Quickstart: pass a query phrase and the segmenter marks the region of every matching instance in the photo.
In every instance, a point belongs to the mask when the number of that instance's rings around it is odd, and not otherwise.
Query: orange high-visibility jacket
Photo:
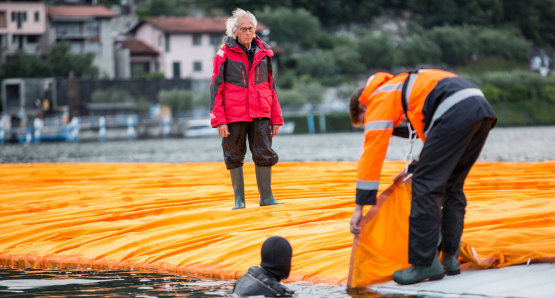
[[[421,140],[425,143],[427,134],[437,119],[441,119],[445,112],[464,100],[473,97],[479,97],[483,99],[483,104],[475,105],[458,105],[459,115],[470,120],[489,118],[495,119],[495,114],[485,99],[482,92],[472,83],[446,71],[431,69],[425,69],[411,74],[403,73],[394,76],[387,73],[377,73],[369,78],[359,99],[367,108],[364,123],[364,151],[358,162],[356,199],[356,203],[360,205],[375,204],[382,166],[393,131],[405,118],[401,98],[402,86],[408,76],[406,95],[408,109],[407,114],[410,122]]]

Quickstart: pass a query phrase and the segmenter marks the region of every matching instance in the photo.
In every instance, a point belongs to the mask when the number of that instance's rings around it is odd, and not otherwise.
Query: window
[[[67,22],[62,23],[57,23],[56,26],[56,37],[76,37],[81,35],[81,24],[76,22],[75,23],[71,22]]]
[[[150,72],[150,63],[148,62],[133,62],[131,66],[131,76],[134,78],[138,77],[142,77],[145,74]]]
[[[193,45],[195,46],[199,46],[201,45],[201,41],[202,35],[200,34],[193,34]]]
[[[210,45],[216,46],[220,46],[223,42],[223,36],[219,34],[211,34],[210,37]]]
[[[85,29],[85,33],[88,35],[96,36],[99,35],[99,22],[97,21],[92,21],[87,23],[86,24]]]
[[[34,14],[34,18],[35,22],[39,22],[40,20],[40,14],[37,10]]]
[[[6,11],[0,11],[0,28],[7,28],[7,26]]]
[[[163,37],[160,33],[160,35],[158,35],[158,46],[161,47],[162,47],[163,43]]]
[[[179,78],[181,77],[180,72],[180,62],[173,62],[173,78]]]
[[[169,34],[165,34],[165,48],[166,52],[169,52],[170,50],[170,36]]]
[[[30,43],[37,43],[39,38],[39,35],[28,35],[27,38],[27,42]]]
[[[193,68],[194,72],[201,72],[202,70],[202,62],[200,61],[194,61],[193,64]]]

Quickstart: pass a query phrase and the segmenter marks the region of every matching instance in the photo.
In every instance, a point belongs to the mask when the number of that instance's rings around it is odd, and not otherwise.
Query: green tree
[[[305,98],[307,102],[313,105],[316,105],[321,103],[323,99],[323,94],[325,90],[321,84],[315,81],[309,81],[307,82],[303,81],[296,85],[295,87]]]
[[[189,11],[189,7],[196,1],[188,0],[147,0],[137,8],[136,12],[139,18],[142,19],[145,17],[154,16],[187,16]]]
[[[194,97],[193,99],[192,106],[196,108],[203,108],[203,107],[208,109],[211,98],[210,97],[210,92],[207,91]]]
[[[32,77],[43,77],[49,75],[49,71],[43,60],[38,57],[33,55],[29,55],[25,54],[22,50],[18,50],[15,54],[2,65],[2,68],[4,77],[19,77],[23,78]]]
[[[306,98],[302,96],[302,91],[301,91],[297,89],[280,89],[279,96],[280,105],[284,108],[292,108],[305,106],[303,105],[306,104]]]
[[[506,24],[516,24],[524,36],[528,39],[539,45],[544,46],[555,47],[555,34],[553,28],[555,28],[555,0],[530,0],[526,1],[512,0],[504,0],[504,20]]]
[[[275,41],[282,47],[288,50],[298,46],[308,49],[316,46],[316,42],[319,36],[321,30],[320,21],[308,11],[302,8],[296,9],[292,9],[284,7],[280,7],[273,9],[267,7],[260,11],[256,11],[256,15],[259,22],[270,28],[270,33],[271,39]]]
[[[417,35],[409,36],[401,45],[401,65],[416,67],[426,63],[433,64],[441,62],[442,52],[438,45],[425,36],[416,34]]]
[[[296,70],[298,74],[307,74],[311,76],[317,77],[321,77],[330,75],[336,72],[336,66],[334,56],[331,51],[314,50],[309,52],[304,53],[298,56],[296,66]]]
[[[475,27],[470,29],[476,41],[476,47],[478,50],[480,56],[491,57],[499,57],[516,61],[527,61],[531,47],[530,43],[512,31],[482,27]]]
[[[133,102],[136,100],[126,91],[121,89],[115,88],[112,88],[104,90],[95,90],[91,96],[91,102],[104,103],[108,103],[129,102]]]
[[[475,39],[472,35],[470,30],[466,27],[444,26],[436,27],[429,31],[426,37],[430,39],[434,43],[439,46],[441,53],[441,61],[445,62],[452,66],[463,65],[471,58],[475,48]]]
[[[392,41],[388,35],[383,33],[376,35],[367,32],[360,40],[358,50],[364,65],[370,68],[384,68],[389,69],[395,64],[395,55],[396,51]]]
[[[175,88],[170,90],[161,90],[158,94],[160,104],[168,106],[172,109],[172,112],[178,112],[187,110],[191,110],[193,106],[193,95],[192,91],[184,89],[179,89]]]
[[[70,53],[70,45],[65,42],[59,42],[54,44],[47,59],[47,62],[50,66],[51,72],[50,76],[62,77],[66,77],[71,74],[78,77],[85,76],[96,77],[98,74],[98,70],[94,65],[93,67],[94,54],[90,53],[82,54],[74,54]]]
[[[334,48],[332,52],[336,62],[336,72],[343,74],[358,74],[364,72],[365,68],[361,62],[361,56],[357,49],[357,44],[353,45],[341,45]]]

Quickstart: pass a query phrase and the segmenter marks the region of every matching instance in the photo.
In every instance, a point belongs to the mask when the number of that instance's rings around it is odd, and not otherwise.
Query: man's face
[[[237,37],[238,41],[245,47],[248,48],[253,39],[255,35],[255,28],[253,22],[247,17],[240,17],[238,20],[238,25],[236,29],[234,29],[234,33]]]

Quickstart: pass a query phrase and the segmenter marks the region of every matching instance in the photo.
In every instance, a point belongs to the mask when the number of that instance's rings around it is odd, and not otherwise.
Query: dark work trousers
[[[416,266],[431,266],[438,245],[440,226],[442,234],[442,252],[452,255],[458,251],[463,230],[466,202],[466,198],[463,190],[464,182],[472,166],[478,158],[483,146],[494,123],[494,119],[483,119],[464,124],[457,120],[449,122],[452,118],[446,118],[449,120],[438,120],[430,131],[422,150],[412,180],[412,201],[409,222],[409,263]]]
[[[228,130],[230,134],[228,137],[222,138],[222,145],[225,163],[228,170],[243,166],[246,150],[246,141],[248,140],[250,150],[252,154],[253,163],[258,166],[274,166],[278,161],[278,154],[271,148],[272,144],[272,130],[269,118],[257,118],[250,122],[236,122],[228,124]]]

